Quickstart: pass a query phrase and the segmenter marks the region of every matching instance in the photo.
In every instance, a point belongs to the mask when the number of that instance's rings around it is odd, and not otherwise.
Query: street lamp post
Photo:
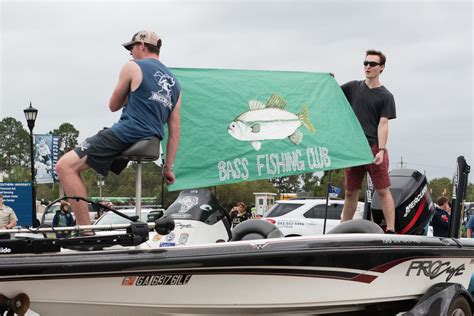
[[[30,134],[30,153],[31,171],[32,193],[32,226],[37,228],[36,207],[36,195],[35,174],[34,165],[33,134],[33,130],[38,111],[38,110],[32,107],[31,100],[28,108],[24,109],[24,113],[27,121]]]
[[[102,188],[105,184],[105,183],[104,179],[102,175],[98,174],[97,177],[97,185],[99,188],[99,196],[102,201]]]

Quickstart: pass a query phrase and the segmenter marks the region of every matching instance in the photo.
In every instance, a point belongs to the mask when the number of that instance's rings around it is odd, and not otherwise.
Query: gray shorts
[[[89,166],[97,172],[105,176],[111,171],[118,175],[127,165],[129,161],[120,159],[115,160],[124,150],[131,146],[131,144],[122,142],[112,131],[109,127],[100,131],[95,135],[86,139],[84,142],[77,146],[74,150],[80,158],[87,156],[86,163]]]

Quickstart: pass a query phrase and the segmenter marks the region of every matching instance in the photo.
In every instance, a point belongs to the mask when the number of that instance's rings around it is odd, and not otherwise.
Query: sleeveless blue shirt
[[[163,140],[164,134],[164,125],[167,121],[178,100],[180,93],[180,84],[176,78],[165,65],[156,59],[148,58],[149,59],[134,60],[139,66],[142,72],[142,81],[138,88],[134,91],[129,93],[127,103],[124,107],[119,121],[112,126],[112,130],[117,137],[122,141],[126,143],[134,143],[142,139],[148,139],[154,135]]]

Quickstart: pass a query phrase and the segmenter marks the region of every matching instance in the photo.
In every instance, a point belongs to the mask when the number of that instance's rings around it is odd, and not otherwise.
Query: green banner
[[[374,158],[358,121],[338,84],[333,77],[326,73],[206,69],[172,69],[182,86],[181,127],[181,141],[175,162],[176,182],[168,188],[172,191],[190,188],[206,187],[237,182],[271,178],[347,167],[370,163]]]

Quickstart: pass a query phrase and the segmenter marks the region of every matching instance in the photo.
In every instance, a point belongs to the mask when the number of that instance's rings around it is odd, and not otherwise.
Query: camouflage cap
[[[154,32],[149,30],[143,30],[145,31],[140,31],[134,34],[132,38],[129,42],[122,44],[127,50],[131,50],[133,44],[141,42],[150,44],[159,48],[158,43],[160,41],[160,37]]]

